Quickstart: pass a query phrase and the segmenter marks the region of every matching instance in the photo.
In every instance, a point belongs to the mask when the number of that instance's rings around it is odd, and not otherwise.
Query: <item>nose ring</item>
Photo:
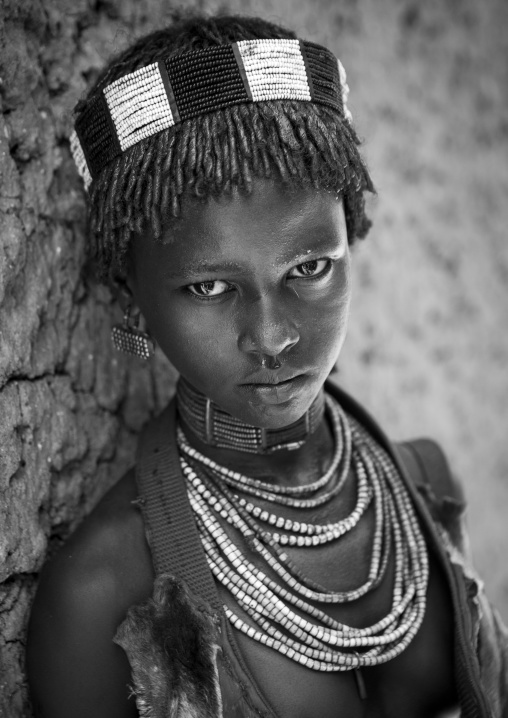
[[[270,356],[266,357],[266,356],[262,357],[261,364],[263,368],[267,368],[271,370],[276,370],[282,367],[283,362],[282,358],[278,355],[274,357]]]

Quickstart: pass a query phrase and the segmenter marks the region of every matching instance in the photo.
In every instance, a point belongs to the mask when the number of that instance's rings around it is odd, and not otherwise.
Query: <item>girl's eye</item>
[[[330,259],[320,259],[316,260],[312,260],[303,263],[291,269],[288,275],[291,278],[314,278],[325,274],[331,265]]]
[[[216,297],[224,294],[231,290],[230,284],[222,280],[209,280],[207,281],[201,282],[190,285],[187,288],[189,292],[195,296],[202,298],[212,297]]]

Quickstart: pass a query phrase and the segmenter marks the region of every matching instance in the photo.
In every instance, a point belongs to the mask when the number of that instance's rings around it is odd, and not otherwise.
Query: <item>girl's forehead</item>
[[[166,270],[176,275],[193,275],[202,271],[213,271],[216,266],[260,264],[264,260],[279,264],[289,263],[311,253],[331,253],[347,241],[343,202],[332,193],[312,188],[287,188],[279,183],[266,180],[257,180],[248,195],[237,189],[230,194],[204,201],[189,199],[183,204],[181,216],[166,222],[161,242],[154,239],[149,230],[134,237],[132,245],[132,258],[135,264],[148,267],[165,265]]]
[[[182,205],[181,216],[175,220],[171,219],[166,224],[163,234],[163,242],[172,244],[179,241],[191,241],[197,244],[201,241],[228,243],[240,242],[243,236],[251,237],[271,235],[275,242],[277,236],[286,237],[299,233],[335,231],[338,218],[343,214],[341,197],[337,198],[333,193],[308,187],[288,187],[279,182],[263,179],[255,180],[249,195],[236,187],[230,194],[225,194],[202,201],[190,197]]]

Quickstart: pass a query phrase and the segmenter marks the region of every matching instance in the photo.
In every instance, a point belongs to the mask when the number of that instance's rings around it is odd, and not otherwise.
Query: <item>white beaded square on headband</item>
[[[92,180],[92,179],[80,141],[75,130],[73,130],[70,137],[70,149],[79,174],[82,178],[86,189],[87,189]]]
[[[174,125],[175,123],[157,62],[153,63],[117,80],[106,87],[104,92],[122,151],[135,144],[141,140]]]
[[[269,40],[263,41],[254,40],[250,41],[241,41],[237,43],[240,56],[242,60],[253,101],[262,101],[268,99],[291,99],[307,101],[311,101],[311,97],[306,68],[298,40]]]
[[[110,161],[138,142],[189,118],[238,104],[274,100],[294,100],[326,105],[335,109],[349,123],[352,119],[347,104],[348,87],[343,66],[329,50],[313,43],[292,39],[256,39],[231,43],[171,56],[130,73],[112,82],[91,98],[77,117],[71,139],[71,150],[79,172],[87,188],[91,182]]]

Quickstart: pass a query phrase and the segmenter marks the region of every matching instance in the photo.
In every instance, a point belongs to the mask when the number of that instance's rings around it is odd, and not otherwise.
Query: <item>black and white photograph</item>
[[[2,0],[0,18],[0,718],[508,718],[508,1],[495,0]]]

